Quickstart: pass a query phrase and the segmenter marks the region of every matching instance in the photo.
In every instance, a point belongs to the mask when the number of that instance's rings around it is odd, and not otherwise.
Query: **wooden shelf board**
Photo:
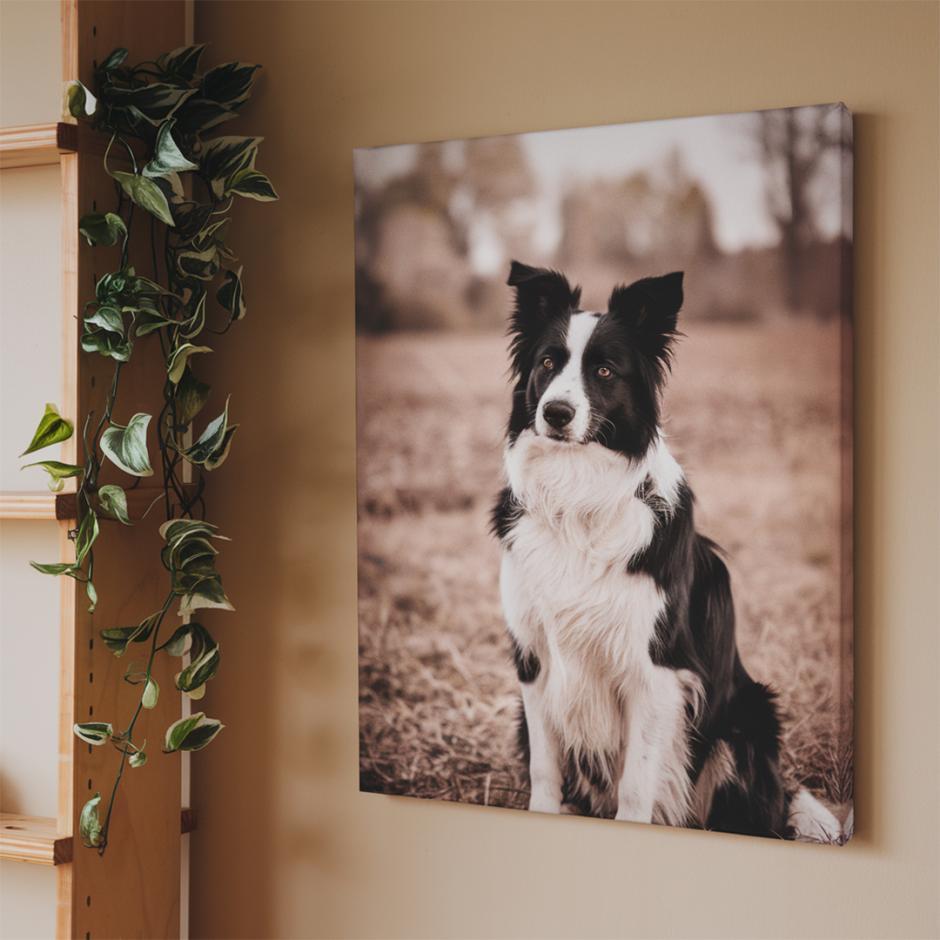
[[[47,491],[2,491],[0,495],[0,519],[21,520],[48,520],[71,521],[77,518],[77,501],[75,492],[52,493]],[[162,496],[162,489],[150,485],[126,489],[129,516],[132,521],[139,521],[147,510]],[[160,506],[155,506],[151,518],[162,518]],[[109,521],[106,516],[101,516],[103,522]]]
[[[140,486],[125,489],[129,516],[132,521],[140,521],[148,510],[151,510],[150,518],[159,522],[163,521],[161,498],[163,493],[162,488],[153,486]],[[55,508],[55,518],[65,521],[76,519],[77,515],[77,501],[75,492],[65,492],[56,495]],[[109,521],[107,517],[101,516],[103,522]],[[184,488],[190,488],[188,483]]]
[[[79,147],[79,129],[77,125],[65,123],[51,123],[0,128],[0,169],[58,164],[61,152],[74,152]]]
[[[56,494],[46,491],[2,491],[0,495],[0,519],[23,520],[56,520]]]
[[[51,866],[70,862],[72,858],[72,837],[57,833],[56,819],[17,814],[1,813],[0,818],[0,858]]]
[[[0,812],[0,858],[4,859],[52,866],[72,862],[73,840],[71,836],[58,833],[56,819]],[[181,811],[181,833],[190,833],[197,828],[196,810],[185,806]]]

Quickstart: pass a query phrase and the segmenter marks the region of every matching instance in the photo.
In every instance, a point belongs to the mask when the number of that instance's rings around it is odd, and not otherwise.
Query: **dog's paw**
[[[534,794],[530,799],[528,807],[529,811],[545,813],[558,814],[562,811],[562,805],[558,798],[546,795],[540,795]]]
[[[628,799],[620,798],[614,820],[650,824],[653,820],[653,815],[652,808],[641,801],[637,799]]]
[[[843,844],[851,835],[851,831],[847,834],[834,814],[806,789],[802,788],[796,793],[791,802],[788,823],[797,840],[809,842]]]

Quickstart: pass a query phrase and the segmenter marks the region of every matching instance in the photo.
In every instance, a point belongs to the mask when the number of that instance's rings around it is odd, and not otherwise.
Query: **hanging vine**
[[[238,425],[230,422],[229,403],[195,435],[194,426],[208,400],[211,388],[197,377],[194,360],[213,351],[201,338],[224,333],[247,313],[240,265],[225,240],[231,211],[238,197],[265,202],[279,198],[268,178],[255,168],[259,137],[207,136],[236,116],[249,97],[258,66],[234,62],[199,72],[204,45],[191,45],[134,66],[126,65],[127,49],[117,48],[94,71],[94,92],[77,81],[66,87],[68,113],[108,135],[103,167],[115,184],[114,210],[83,215],[79,230],[91,246],[120,247],[120,267],[98,280],[94,296],[83,305],[82,351],[113,360],[113,375],[100,416],[90,412],[82,422],[83,465],[47,459],[26,465],[46,470],[52,491],[61,490],[67,478],[77,478],[77,527],[70,534],[75,546],[74,562],[31,564],[42,573],[70,577],[84,584],[91,611],[96,608],[95,551],[102,516],[131,526],[126,488],[114,483],[98,484],[105,461],[134,479],[131,488],[154,474],[146,437],[153,421],[159,449],[159,489],[149,509],[162,503],[161,560],[167,572],[167,592],[162,606],[134,625],[108,627],[100,636],[118,658],[140,643],[146,658],[129,666],[123,680],[140,688],[139,701],[123,727],[107,721],[76,723],[74,733],[91,746],[113,745],[122,755],[102,818],[98,792],[82,808],[79,827],[82,843],[103,853],[108,843],[115,798],[126,768],[141,768],[148,759],[147,743],[134,736],[142,711],[156,707],[161,692],[153,671],[159,654],[189,658],[175,677],[176,690],[198,700],[219,667],[220,647],[205,627],[189,618],[201,609],[232,609],[215,564],[221,534],[204,517],[204,477],[225,461]],[[160,414],[115,415],[122,374],[138,343],[159,343],[165,366]],[[210,744],[224,725],[200,712],[171,723],[164,735],[163,751],[196,751]],[[49,404],[23,457],[72,437],[74,424]],[[142,232],[149,264],[146,276],[129,264],[131,242]],[[164,623],[176,603],[181,625],[171,631]],[[147,213],[145,223],[132,224],[138,211]],[[193,482],[186,482],[186,467],[192,467]]]

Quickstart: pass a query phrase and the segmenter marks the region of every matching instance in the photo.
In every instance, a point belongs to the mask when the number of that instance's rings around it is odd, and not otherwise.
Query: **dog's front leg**
[[[523,701],[530,753],[529,767],[531,788],[529,810],[550,813],[559,813],[561,809],[562,787],[561,750],[557,734],[550,726],[546,714],[542,685],[534,681],[521,683]]]
[[[677,683],[671,677],[656,670],[636,685],[627,701],[627,737],[623,769],[618,786],[618,802],[616,820],[651,823],[663,770],[666,749],[670,744],[671,737],[677,733],[677,723],[680,719],[684,705],[681,691]]]

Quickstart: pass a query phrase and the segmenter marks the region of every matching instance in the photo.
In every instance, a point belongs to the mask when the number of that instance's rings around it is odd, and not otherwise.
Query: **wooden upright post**
[[[105,808],[120,757],[113,748],[90,748],[71,734],[73,721],[112,720],[117,728],[127,722],[141,691],[121,681],[132,654],[117,660],[98,638],[101,628],[134,624],[160,608],[168,585],[159,558],[158,516],[154,514],[129,529],[109,521],[96,547],[95,580],[100,600],[97,610],[90,615],[83,585],[63,577],[59,831],[74,834],[73,863],[58,866],[58,933],[60,937],[178,938],[180,915],[180,756],[160,754],[164,729],[182,714],[170,664],[161,656],[156,677],[162,691],[157,707],[143,715],[138,726],[151,758],[143,769],[125,771],[114,813],[110,843],[104,856],[80,845],[77,817],[88,797],[99,791]],[[112,361],[79,351],[81,305],[93,296],[96,280],[119,265],[118,249],[89,248],[79,236],[78,220],[86,212],[111,210],[115,200],[114,183],[104,172],[100,148],[83,146],[84,132],[75,153],[62,156],[63,331],[65,342],[63,413],[76,417],[77,429],[89,410],[100,414],[113,367]],[[184,0],[62,0],[63,79],[79,79],[93,88],[92,68],[118,46],[129,48],[131,61],[144,61],[186,43],[186,5]],[[123,422],[139,410],[155,415],[160,411],[163,365],[158,343],[139,342],[123,374],[114,418]],[[151,275],[151,258],[143,253],[130,259],[140,274]],[[73,550],[67,538],[70,522],[62,522],[63,558]],[[138,244],[144,242],[146,220],[137,212]],[[73,450],[64,460],[80,456]]]

